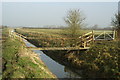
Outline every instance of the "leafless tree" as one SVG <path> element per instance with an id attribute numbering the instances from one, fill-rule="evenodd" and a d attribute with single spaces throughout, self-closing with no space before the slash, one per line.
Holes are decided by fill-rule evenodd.
<path id="1" fill-rule="evenodd" d="M 117 35 L 119 39 L 120 37 L 120 13 L 116 14 L 115 15 L 115 16 L 112 20 L 112 26 L 114 26 L 114 29 L 118 30 L 117 31 Z"/>
<path id="2" fill-rule="evenodd" d="M 84 24 L 83 21 L 84 23 L 85 18 L 82 13 L 79 9 L 75 9 L 73 10 L 69 10 L 67 15 L 64 19 L 68 27 L 67 29 L 68 33 L 72 36 L 69 37 L 76 38 L 79 36 L 80 30 Z M 74 40 L 75 41 L 71 43 L 73 43 L 77 42 Z"/>

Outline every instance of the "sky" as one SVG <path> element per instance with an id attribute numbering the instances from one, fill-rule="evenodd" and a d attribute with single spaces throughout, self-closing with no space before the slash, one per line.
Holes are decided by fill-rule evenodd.
<path id="1" fill-rule="evenodd" d="M 96 24 L 100 27 L 109 27 L 111 23 L 111 18 L 113 18 L 115 13 L 117 13 L 118 9 L 118 2 L 3 2 L 2 5 L 2 24 L 5 25 L 13 27 L 21 26 L 23 27 L 27 27 L 31 26 L 40 27 L 48 25 L 58 25 L 66 26 L 65 22 L 64 21 L 65 16 L 66 18 L 67 12 L 71 9 L 79 9 L 86 18 L 85 22 L 87 25 L 88 26 L 92 26 Z"/>
<path id="2" fill-rule="evenodd" d="M 0 25 L 2 25 L 2 3 L 0 1 Z"/>
<path id="3" fill-rule="evenodd" d="M 120 0 L 0 0 L 3 2 L 118 2 Z"/>

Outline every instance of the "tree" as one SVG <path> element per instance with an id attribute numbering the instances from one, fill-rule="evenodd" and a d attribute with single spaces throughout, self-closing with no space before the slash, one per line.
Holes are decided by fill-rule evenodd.
<path id="1" fill-rule="evenodd" d="M 112 26 L 114 26 L 116 30 L 119 30 L 120 28 L 120 13 L 116 14 L 115 13 L 115 18 L 112 19 Z"/>
<path id="2" fill-rule="evenodd" d="M 79 9 L 75 9 L 73 10 L 69 10 L 67 15 L 65 19 L 64 19 L 68 27 L 67 30 L 68 32 L 69 30 L 68 34 L 69 32 L 71 36 L 70 37 L 74 38 L 78 38 L 80 35 L 79 36 L 80 30 L 81 29 L 83 25 L 83 21 L 86 19 L 82 16 L 82 14 Z M 75 39 L 70 43 L 72 44 L 76 42 Z"/>
<path id="3" fill-rule="evenodd" d="M 115 18 L 112 19 L 112 26 L 114 26 L 114 29 L 118 30 L 117 31 L 117 35 L 119 39 L 120 37 L 120 13 L 116 14 L 115 13 Z"/>

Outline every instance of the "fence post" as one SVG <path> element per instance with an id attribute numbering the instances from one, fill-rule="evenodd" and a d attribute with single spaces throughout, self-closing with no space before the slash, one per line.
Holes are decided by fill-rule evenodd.
<path id="1" fill-rule="evenodd" d="M 105 39 L 105 30 L 104 32 L 104 41 Z"/>
<path id="2" fill-rule="evenodd" d="M 113 41 L 116 37 L 116 31 L 114 29 L 113 36 Z"/>
<path id="3" fill-rule="evenodd" d="M 83 38 L 83 34 L 81 37 L 81 46 L 85 47 L 85 42 Z"/>
<path id="4" fill-rule="evenodd" d="M 93 44 L 94 42 L 94 29 L 92 32 Z"/>
<path id="5" fill-rule="evenodd" d="M 15 40 L 15 33 L 13 31 L 13 37 Z"/>
<path id="6" fill-rule="evenodd" d="M 84 41 L 84 49 L 86 46 L 86 41 Z"/>
<path id="7" fill-rule="evenodd" d="M 118 37 L 118 33 L 116 29 L 116 40 Z"/>

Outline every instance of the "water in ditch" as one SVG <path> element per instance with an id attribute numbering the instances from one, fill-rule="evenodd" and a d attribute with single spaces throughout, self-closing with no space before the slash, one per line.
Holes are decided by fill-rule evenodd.
<path id="1" fill-rule="evenodd" d="M 64 65 L 62 65 L 52 59 L 41 51 L 39 50 L 32 50 L 37 54 L 38 54 L 40 58 L 45 64 L 53 74 L 54 74 L 59 78 L 81 78 L 80 75 L 79 75 L 71 70 L 69 69 L 71 68 L 69 68 Z M 24 41 L 28 47 L 35 47 L 35 46 L 26 40 L 24 40 Z"/>

